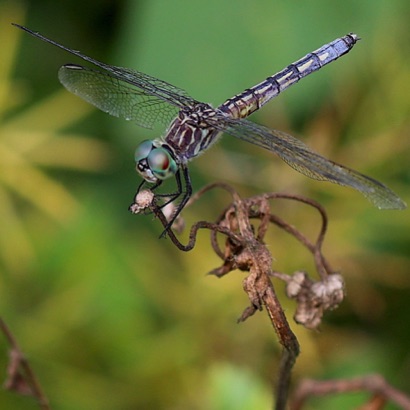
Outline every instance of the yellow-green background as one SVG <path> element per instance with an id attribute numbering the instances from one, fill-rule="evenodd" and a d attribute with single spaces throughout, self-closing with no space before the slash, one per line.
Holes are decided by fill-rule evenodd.
<path id="1" fill-rule="evenodd" d="M 195 250 L 189 253 L 178 252 L 169 240 L 158 240 L 162 226 L 150 216 L 133 216 L 126 210 L 140 181 L 134 170 L 133 151 L 140 139 L 157 137 L 163 130 L 148 131 L 97 111 L 64 90 L 56 78 L 59 65 L 79 60 L 10 26 L 11 21 L 20 23 L 105 62 L 135 68 L 184 88 L 196 99 L 216 104 L 258 82 L 325 43 L 351 31 L 363 38 L 350 53 L 293 87 L 254 116 L 254 120 L 299 136 L 322 154 L 385 182 L 410 204 L 410 63 L 409 0 L 281 1 L 162 0 L 132 1 L 0 1 L 0 6 L 0 312 L 27 355 L 55 409 L 268 409 L 271 405 L 271 382 L 275 377 L 280 349 L 264 311 L 240 326 L 234 322 L 248 302 L 241 286 L 243 273 L 235 272 L 221 280 L 204 275 L 220 263 L 211 251 L 206 233 L 201 233 Z M 294 304 L 285 299 L 282 285 L 275 284 L 302 349 L 294 372 L 293 383 L 304 377 L 328 379 L 379 373 L 397 387 L 410 392 L 410 211 L 378 211 L 357 192 L 325 183 L 310 181 L 262 150 L 227 136 L 190 166 L 195 189 L 216 180 L 231 183 L 243 196 L 275 190 L 307 195 L 326 205 L 330 221 L 324 252 L 336 270 L 340 270 L 346 279 L 347 298 L 338 310 L 327 314 L 319 332 L 308 331 L 292 323 Z M 301 268 L 314 274 L 310 256 L 297 243 L 273 229 L 267 242 L 276 260 L 273 268 L 290 273 Z M 229 200 L 222 194 L 204 198 L 199 205 L 184 212 L 187 225 L 199 219 L 214 218 Z M 314 238 L 318 228 L 318 216 L 299 206 L 278 206 L 274 208 Z M 363 395 L 347 395 L 330 401 L 323 399 L 310 402 L 311 409 L 347 409 L 361 402 Z M 32 399 L 1 391 L 0 409 L 36 409 Z M 7 347 L 0 336 L 1 380 L 6 378 Z"/>

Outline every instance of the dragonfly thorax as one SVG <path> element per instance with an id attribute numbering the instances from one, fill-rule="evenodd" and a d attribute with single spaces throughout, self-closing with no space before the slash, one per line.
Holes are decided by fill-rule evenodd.
<path id="1" fill-rule="evenodd" d="M 155 183 L 161 180 L 163 180 L 176 174 L 178 166 L 171 149 L 165 144 L 160 141 L 145 140 L 139 144 L 135 152 L 136 171 L 148 182 Z"/>
<path id="2" fill-rule="evenodd" d="M 211 119 L 216 113 L 215 109 L 208 104 L 202 103 L 197 103 L 189 107 L 185 107 L 179 111 L 178 115 L 171 124 L 164 138 L 167 144 L 173 152 L 179 163 L 185 163 L 189 160 L 197 156 L 208 148 L 217 138 L 221 133 L 213 128 Z"/>

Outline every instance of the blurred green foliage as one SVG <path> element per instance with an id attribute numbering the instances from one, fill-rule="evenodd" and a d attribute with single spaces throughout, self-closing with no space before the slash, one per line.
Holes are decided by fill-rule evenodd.
<path id="1" fill-rule="evenodd" d="M 350 54 L 306 79 L 253 116 L 256 121 L 300 136 L 322 154 L 383 181 L 410 204 L 410 96 L 409 0 L 388 0 L 291 2 L 264 0 L 254 2 L 188 1 L 63 1 L 4 1 L 0 2 L 0 257 L 0 312 L 30 360 L 55 409 L 237 409 L 270 408 L 271 381 L 275 378 L 280 349 L 264 312 L 237 326 L 235 321 L 248 302 L 240 284 L 244 274 L 232 274 L 220 281 L 204 275 L 220 263 L 211 251 L 205 234 L 201 233 L 195 250 L 187 254 L 177 251 L 168 240 L 158 240 L 162 226 L 150 217 L 129 215 L 127 208 L 139 183 L 133 164 L 133 150 L 140 139 L 156 137 L 162 130 L 144 130 L 96 111 L 65 91 L 56 80 L 59 65 L 76 59 L 15 29 L 9 23 L 18 22 L 107 63 L 135 68 L 184 88 L 197 99 L 216 104 L 269 76 L 308 52 L 348 32 L 355 32 L 363 39 Z M 353 190 L 307 180 L 263 151 L 227 137 L 191 165 L 194 188 L 217 179 L 233 184 L 243 196 L 277 189 L 317 198 L 327 207 L 330 225 L 324 252 L 335 268 L 344 273 L 348 295 L 340 309 L 327 315 L 320 334 L 293 325 L 303 350 L 294 372 L 294 383 L 304 377 L 327 379 L 380 373 L 399 388 L 410 391 L 410 307 L 410 219 L 407 212 L 379 212 Z M 297 269 L 313 270 L 310 258 L 293 240 L 273 230 L 269 246 L 276 260 L 274 268 L 289 273 Z M 275 209 L 314 238 L 318 229 L 318 220 L 302 207 L 275 205 Z M 216 217 L 230 198 L 215 196 L 184 212 L 187 225 L 197 220 Z M 37 409 L 34 400 L 3 391 L 0 395 L 1 409 Z M 333 401 L 315 400 L 313 409 L 343 409 L 359 404 L 362 398 L 340 397 Z M 4 380 L 8 349 L 2 338 L 0 355 Z M 294 305 L 284 298 L 281 285 L 277 287 L 290 321 Z"/>

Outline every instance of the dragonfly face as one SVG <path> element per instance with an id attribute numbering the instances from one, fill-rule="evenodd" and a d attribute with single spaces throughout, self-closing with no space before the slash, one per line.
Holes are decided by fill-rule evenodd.
<path id="1" fill-rule="evenodd" d="M 40 39 L 64 50 L 98 67 L 100 71 L 75 64 L 67 64 L 59 69 L 59 79 L 67 89 L 107 113 L 130 120 L 149 128 L 156 120 L 167 124 L 174 118 L 163 140 L 143 141 L 138 147 L 135 154 L 136 168 L 145 181 L 139 188 L 138 193 L 146 184 L 155 184 L 150 189 L 155 190 L 163 180 L 174 175 L 179 190 L 170 194 L 156 194 L 156 198 L 165 199 L 166 204 L 182 197 L 165 231 L 169 228 L 187 203 L 192 191 L 187 163 L 212 145 L 223 132 L 271 151 L 297 171 L 313 179 L 330 182 L 356 189 L 380 209 L 403 209 L 407 206 L 394 192 L 378 181 L 349 168 L 329 160 L 314 152 L 301 141 L 281 131 L 272 130 L 244 119 L 294 83 L 349 52 L 360 39 L 354 34 L 348 34 L 329 43 L 310 53 L 258 84 L 229 99 L 215 109 L 190 97 L 185 91 L 149 75 L 129 69 L 105 64 L 77 51 L 66 47 L 30 29 L 14 24 L 17 27 Z"/>
<path id="2" fill-rule="evenodd" d="M 178 170 L 177 164 L 169 148 L 164 144 L 149 140 L 145 140 L 139 144 L 135 152 L 136 171 L 148 182 L 151 183 L 157 183 L 160 181 L 175 175 Z"/>

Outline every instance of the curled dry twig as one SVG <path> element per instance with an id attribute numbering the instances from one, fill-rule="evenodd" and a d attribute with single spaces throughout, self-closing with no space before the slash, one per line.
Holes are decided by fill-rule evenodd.
<path id="1" fill-rule="evenodd" d="M 266 309 L 283 349 L 276 390 L 276 399 L 275 410 L 284 409 L 288 398 L 291 370 L 299 353 L 299 344 L 286 319 L 271 282 L 272 277 L 285 281 L 287 296 L 296 300 L 297 306 L 294 320 L 308 328 L 318 328 L 325 310 L 336 308 L 344 298 L 344 283 L 341 275 L 333 271 L 322 252 L 322 247 L 327 227 L 327 216 L 322 206 L 316 202 L 300 196 L 275 193 L 270 193 L 243 199 L 229 186 L 224 184 L 211 184 L 204 188 L 191 198 L 190 205 L 211 189 L 220 188 L 229 192 L 234 201 L 220 214 L 215 223 L 200 221 L 191 227 L 188 243 L 184 245 L 180 242 L 172 230 L 166 231 L 171 240 L 180 250 L 189 251 L 195 246 L 198 229 L 209 229 L 211 233 L 211 244 L 215 252 L 223 261 L 223 265 L 209 273 L 220 278 L 236 268 L 249 273 L 243 282 L 243 287 L 249 298 L 250 304 L 239 317 L 239 322 L 246 320 L 258 310 Z M 291 406 L 293 410 L 301 409 L 304 403 L 310 396 L 358 390 L 373 392 L 373 396 L 363 408 L 374 410 L 381 409 L 389 399 L 404 409 L 410 410 L 410 399 L 402 393 L 389 386 L 381 376 L 369 376 L 358 379 L 319 382 L 309 380 L 302 382 L 296 392 Z M 293 236 L 312 253 L 319 279 L 314 281 L 305 271 L 299 271 L 291 275 L 272 270 L 272 257 L 263 240 L 271 223 Z M 278 199 L 292 200 L 308 205 L 319 212 L 322 222 L 316 241 L 312 242 L 295 227 L 275 214 L 271 213 L 270 201 Z M 158 217 L 165 228 L 172 210 L 169 204 L 165 211 L 156 202 L 156 198 L 147 192 L 133 205 L 135 214 L 148 209 Z M 224 250 L 220 248 L 217 238 L 221 234 L 226 237 Z M 180 230 L 184 223 L 180 218 L 172 228 Z M 250 222 L 254 219 L 260 221 L 256 229 Z"/>
<path id="2" fill-rule="evenodd" d="M 292 402 L 291 410 L 301 410 L 307 399 L 313 396 L 322 396 L 332 394 L 361 391 L 373 393 L 367 403 L 359 408 L 363 410 L 378 410 L 383 409 L 388 401 L 390 401 L 405 410 L 410 410 L 410 398 L 405 395 L 401 392 L 390 385 L 379 375 L 369 375 L 353 379 L 322 381 L 310 380 L 306 379 L 299 385 L 295 392 Z"/>
<path id="3" fill-rule="evenodd" d="M 276 333 L 283 348 L 276 390 L 276 410 L 285 409 L 289 390 L 291 371 L 299 352 L 299 343 L 290 328 L 271 282 L 272 277 L 285 281 L 287 296 L 296 300 L 297 306 L 294 320 L 308 328 L 318 328 L 325 310 L 336 308 L 344 298 L 344 285 L 342 275 L 333 271 L 322 253 L 322 247 L 327 227 L 327 217 L 324 209 L 317 202 L 300 196 L 275 193 L 264 194 L 242 200 L 230 186 L 223 184 L 213 184 L 205 187 L 190 199 L 190 205 L 211 189 L 220 188 L 230 193 L 234 201 L 220 214 L 215 223 L 202 221 L 195 223 L 191 228 L 188 242 L 185 246 L 180 242 L 172 230 L 166 231 L 171 240 L 180 250 L 189 251 L 195 246 L 198 229 L 207 229 L 211 231 L 211 244 L 215 252 L 223 261 L 222 265 L 209 273 L 220 278 L 236 268 L 249 273 L 243 282 L 243 287 L 251 303 L 243 312 L 238 321 L 242 322 L 265 307 Z M 368 410 L 380 410 L 390 400 L 406 410 L 410 410 L 410 400 L 406 395 L 390 386 L 381 376 L 375 375 L 357 379 L 347 380 L 318 381 L 306 380 L 297 388 L 291 406 L 292 410 L 299 410 L 309 397 L 327 394 L 361 390 L 373 393 L 370 401 L 360 408 Z M 271 223 L 293 236 L 312 253 L 319 279 L 314 281 L 304 270 L 290 275 L 272 270 L 272 257 L 263 240 Z M 313 243 L 295 227 L 271 212 L 269 201 L 278 199 L 292 200 L 308 205 L 319 212 L 322 222 L 318 236 Z M 133 204 L 135 214 L 148 209 L 156 215 L 165 228 L 172 208 L 163 210 L 156 202 L 156 197 L 148 193 L 143 193 L 142 199 Z M 220 234 L 225 236 L 225 246 L 222 250 L 217 239 Z M 179 230 L 184 225 L 180 219 L 172 228 Z M 254 219 L 260 221 L 256 229 L 250 222 Z"/>
<path id="4" fill-rule="evenodd" d="M 4 335 L 10 347 L 9 354 L 9 361 L 7 370 L 8 376 L 4 384 L 4 388 L 15 392 L 21 395 L 30 395 L 37 399 L 39 405 L 42 410 L 51 410 L 48 399 L 42 389 L 38 380 L 27 359 L 19 347 L 17 342 L 10 330 L 1 317 L 0 319 L 0 330 Z"/>
<path id="5" fill-rule="evenodd" d="M 215 252 L 223 261 L 223 265 L 209 273 L 220 278 L 234 269 L 250 272 L 243 282 L 243 287 L 251 303 L 243 312 L 238 321 L 243 322 L 257 311 L 265 308 L 283 349 L 276 392 L 276 409 L 285 409 L 289 390 L 291 370 L 299 353 L 299 344 L 289 325 L 275 292 L 271 279 L 273 277 L 283 280 L 287 283 L 287 295 L 296 300 L 298 305 L 295 317 L 296 321 L 310 328 L 316 328 L 320 323 L 325 310 L 335 308 L 343 299 L 343 281 L 341 276 L 333 272 L 323 255 L 321 249 L 327 226 L 327 218 L 324 210 L 317 202 L 295 195 L 270 193 L 243 199 L 229 186 L 224 184 L 212 184 L 204 188 L 192 197 L 189 204 L 194 202 L 211 189 L 220 188 L 230 193 L 234 201 L 221 214 L 214 223 L 202 221 L 195 223 L 191 228 L 188 242 L 185 246 L 180 242 L 172 230 L 168 230 L 169 239 L 181 250 L 190 251 L 195 245 L 198 229 L 209 229 L 211 233 L 211 244 Z M 264 238 L 271 223 L 292 235 L 312 253 L 320 279 L 316 281 L 309 278 L 306 272 L 296 272 L 294 276 L 272 271 L 272 255 L 264 243 Z M 314 244 L 293 226 L 271 212 L 270 200 L 283 199 L 301 202 L 316 209 L 321 214 L 322 224 L 318 237 Z M 164 227 L 167 226 L 167 217 L 160 206 L 156 204 L 156 197 L 141 191 L 141 200 L 137 199 L 130 209 L 135 213 L 148 209 L 159 218 Z M 222 250 L 217 239 L 220 234 L 225 235 L 225 246 Z M 257 229 L 252 225 L 251 220 L 259 220 Z"/>

